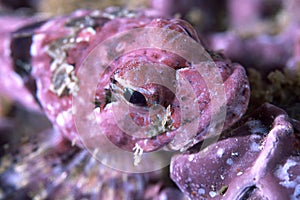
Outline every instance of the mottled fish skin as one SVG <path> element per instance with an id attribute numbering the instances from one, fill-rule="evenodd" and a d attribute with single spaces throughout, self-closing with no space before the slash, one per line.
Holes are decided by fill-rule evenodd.
<path id="1" fill-rule="evenodd" d="M 65 136 L 78 145 L 82 146 L 76 130 L 72 115 L 72 97 L 76 92 L 76 85 L 79 81 L 76 76 L 79 66 L 92 49 L 103 40 L 120 32 L 137 28 L 151 27 L 158 28 L 165 28 L 183 33 L 196 41 L 200 42 L 196 32 L 187 22 L 179 19 L 165 19 L 147 16 L 140 13 L 133 13 L 125 12 L 120 14 L 95 11 L 78 11 L 70 15 L 38 23 L 29 30 L 31 46 L 25 50 L 30 49 L 30 54 L 25 52 L 26 57 L 22 55 L 23 59 L 30 63 L 32 67 L 26 74 L 27 78 L 34 87 L 28 88 L 34 95 L 51 121 Z M 119 59 L 111 64 L 99 83 L 96 98 L 99 102 L 94 104 L 102 109 L 99 118 L 110 118 L 106 100 L 107 92 L 105 88 L 109 88 L 114 74 L 124 71 L 129 67 L 135 67 L 130 64 L 132 60 L 139 60 L 143 63 L 151 63 L 164 64 L 174 69 L 189 80 L 198 97 L 206 90 L 205 84 L 200 76 L 194 76 L 192 67 L 182 58 L 171 53 L 154 49 L 137 50 L 129 54 L 122 55 Z M 148 95 L 147 100 L 161 104 L 166 107 L 170 106 L 170 120 L 173 124 L 173 129 L 155 133 L 149 138 L 134 138 L 121 131 L 114 125 L 110 131 L 103 131 L 114 144 L 124 149 L 132 151 L 135 144 L 139 144 L 144 151 L 153 151 L 163 147 L 172 141 L 176 133 L 180 119 L 179 105 L 177 100 L 163 88 L 149 85 L 145 90 L 154 90 L 153 96 Z M 241 117 L 246 110 L 249 99 L 249 87 L 247 77 L 244 70 L 240 65 L 234 64 L 221 56 L 212 55 L 213 59 L 219 69 L 223 79 L 227 98 L 227 116 L 224 126 L 225 130 Z M 199 98 L 198 102 L 202 117 L 199 123 L 200 127 L 195 141 L 200 141 L 204 139 L 211 115 L 208 107 L 210 99 L 207 91 L 203 98 Z M 156 94 L 160 95 L 160 100 L 154 98 Z M 144 126 L 146 121 L 140 123 L 136 117 L 137 122 Z M 16 60 L 18 54 L 12 54 Z M 163 97 L 163 93 L 168 95 Z"/>

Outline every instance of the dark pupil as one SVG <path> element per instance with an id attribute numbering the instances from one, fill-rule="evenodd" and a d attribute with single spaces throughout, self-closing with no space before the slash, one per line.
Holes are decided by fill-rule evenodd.
<path id="1" fill-rule="evenodd" d="M 130 103 L 140 106 L 146 106 L 147 104 L 147 102 L 144 96 L 144 95 L 137 91 L 133 91 L 133 92 L 131 95 L 129 91 L 125 91 L 124 96 Z"/>

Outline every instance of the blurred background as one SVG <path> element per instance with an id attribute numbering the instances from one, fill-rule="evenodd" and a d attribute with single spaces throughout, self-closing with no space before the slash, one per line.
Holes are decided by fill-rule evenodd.
<path id="1" fill-rule="evenodd" d="M 200 30 L 206 32 L 227 30 L 228 28 L 244 26 L 246 25 L 252 29 L 254 24 L 259 21 L 260 27 L 258 29 L 270 29 L 274 32 L 274 27 L 269 26 L 266 28 L 266 24 L 260 22 L 270 21 L 285 20 L 284 11 L 293 12 L 294 15 L 299 12 L 295 11 L 298 7 L 294 5 L 297 0 L 289 0 L 285 1 L 281 0 L 244 0 L 242 3 L 238 0 L 213 0 L 209 1 L 201 0 L 120 0 L 69 0 L 65 1 L 55 0 L 0 0 L 0 12 L 3 16 L 5 14 L 30 15 L 37 14 L 49 17 L 66 14 L 78 9 L 103 9 L 112 6 L 124 7 L 131 10 L 138 9 L 151 9 L 159 11 L 165 15 L 178 17 L 186 19 Z"/>

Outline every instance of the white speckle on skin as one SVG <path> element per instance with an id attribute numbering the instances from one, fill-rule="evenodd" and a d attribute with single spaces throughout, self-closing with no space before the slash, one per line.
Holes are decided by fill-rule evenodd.
<path id="1" fill-rule="evenodd" d="M 168 137 L 172 136 L 171 135 L 171 134 L 168 130 L 166 133 L 167 138 Z"/>
<path id="2" fill-rule="evenodd" d="M 220 177 L 223 181 L 225 179 L 224 175 L 220 175 Z"/>
<path id="3" fill-rule="evenodd" d="M 77 43 L 79 43 L 83 41 L 87 41 L 86 42 L 90 41 L 91 36 L 95 35 L 96 33 L 96 32 L 93 28 L 89 27 L 81 31 L 82 33 L 82 35 L 77 37 L 76 40 Z M 68 42 L 72 43 L 76 41 L 75 40 L 74 38 L 70 38 L 70 41 Z"/>
<path id="4" fill-rule="evenodd" d="M 201 188 L 198 189 L 198 194 L 203 195 L 205 194 L 205 189 Z"/>
<path id="5" fill-rule="evenodd" d="M 77 142 L 77 138 L 74 138 L 72 141 L 71 145 L 74 146 L 75 146 Z"/>
<path id="6" fill-rule="evenodd" d="M 237 176 L 239 176 L 243 174 L 243 172 L 241 171 L 237 173 Z"/>
<path id="7" fill-rule="evenodd" d="M 70 38 L 69 41 L 70 43 L 74 43 L 75 42 L 75 38 Z"/>
<path id="8" fill-rule="evenodd" d="M 233 164 L 233 160 L 230 158 L 229 157 L 226 161 L 226 162 L 228 165 L 232 165 Z"/>
<path id="9" fill-rule="evenodd" d="M 224 153 L 224 149 L 223 148 L 219 148 L 217 151 L 217 155 L 220 159 Z"/>
<path id="10" fill-rule="evenodd" d="M 258 143 L 254 142 L 252 142 L 250 146 L 250 150 L 254 152 L 257 152 L 261 150 L 260 145 Z"/>
<path id="11" fill-rule="evenodd" d="M 232 152 L 231 155 L 236 157 L 240 154 L 238 152 Z"/>
<path id="12" fill-rule="evenodd" d="M 40 51 L 39 46 L 36 45 L 31 45 L 30 50 L 30 54 L 33 56 L 39 55 L 38 54 Z M 42 41 L 45 36 L 45 34 L 35 34 L 32 39 L 33 40 L 32 43 L 35 44 L 36 41 Z"/>
<path id="13" fill-rule="evenodd" d="M 189 155 L 188 159 L 190 162 L 193 161 L 194 157 L 194 155 Z"/>
<path id="14" fill-rule="evenodd" d="M 146 139 L 143 141 L 144 145 L 147 145 L 148 141 L 148 139 Z"/>
<path id="15" fill-rule="evenodd" d="M 218 194 L 216 192 L 212 191 L 210 191 L 209 194 L 211 198 L 213 198 Z"/>
<path id="16" fill-rule="evenodd" d="M 56 121 L 59 126 L 64 126 L 65 122 L 65 120 L 63 114 L 64 113 L 61 113 L 57 116 Z"/>

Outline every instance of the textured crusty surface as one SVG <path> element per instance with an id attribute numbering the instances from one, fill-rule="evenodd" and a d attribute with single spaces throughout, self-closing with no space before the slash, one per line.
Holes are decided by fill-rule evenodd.
<path id="1" fill-rule="evenodd" d="M 270 104 L 265 104 L 245 119 L 243 119 L 240 127 L 230 132 L 216 143 L 199 152 L 193 149 L 184 154 L 173 157 L 171 163 L 171 177 L 183 192 L 192 199 L 261 199 L 296 199 L 299 197 L 300 177 L 299 143 L 296 139 L 299 135 L 299 122 L 294 121 L 294 127 L 290 122 L 291 120 L 284 111 Z"/>
<path id="2" fill-rule="evenodd" d="M 192 27 L 184 21 L 176 19 L 167 20 L 140 15 L 127 13 L 130 17 L 118 16 L 109 18 L 101 12 L 87 12 L 81 11 L 68 16 L 48 21 L 34 32 L 32 48 L 32 59 L 33 67 L 32 74 L 36 81 L 37 87 L 37 97 L 51 121 L 57 126 L 66 137 L 80 145 L 72 115 L 72 89 L 68 85 L 64 88 L 60 82 L 65 80 L 54 81 L 58 73 L 52 71 L 53 62 L 62 63 L 74 69 L 74 74 L 63 74 L 76 84 L 76 72 L 86 56 L 95 46 L 105 39 L 122 31 L 146 27 L 167 28 L 188 35 L 199 42 L 197 35 Z M 211 99 L 204 80 L 190 65 L 187 61 L 177 55 L 157 49 L 147 49 L 143 50 L 136 50 L 122 56 L 111 64 L 106 72 L 100 78 L 96 94 L 97 106 L 101 108 L 97 116 L 100 120 L 100 126 L 104 134 L 117 146 L 131 151 L 136 143 L 145 151 L 152 151 L 160 148 L 170 143 L 177 133 L 177 129 L 181 119 L 179 102 L 165 89 L 156 85 L 145 85 L 141 90 L 148 92 L 147 100 L 158 103 L 166 109 L 169 105 L 172 129 L 155 133 L 146 138 L 136 138 L 120 130 L 114 121 L 109 103 L 105 102 L 107 98 L 107 89 L 111 89 L 112 81 L 118 78 L 129 69 L 146 64 L 163 64 L 176 70 L 177 74 L 187 79 L 190 83 L 199 105 L 199 130 L 192 145 L 204 139 L 211 119 L 211 112 L 209 108 Z M 239 64 L 234 64 L 221 56 L 211 55 L 223 79 L 226 96 L 227 112 L 224 128 L 229 127 L 245 113 L 249 99 L 249 87 L 247 77 L 243 68 Z M 137 125 L 146 126 L 150 119 L 137 110 L 133 110 L 131 115 Z M 157 94 L 163 94 L 157 100 Z M 75 24 L 84 24 L 80 27 Z M 56 29 L 61 31 L 55 33 Z"/>

